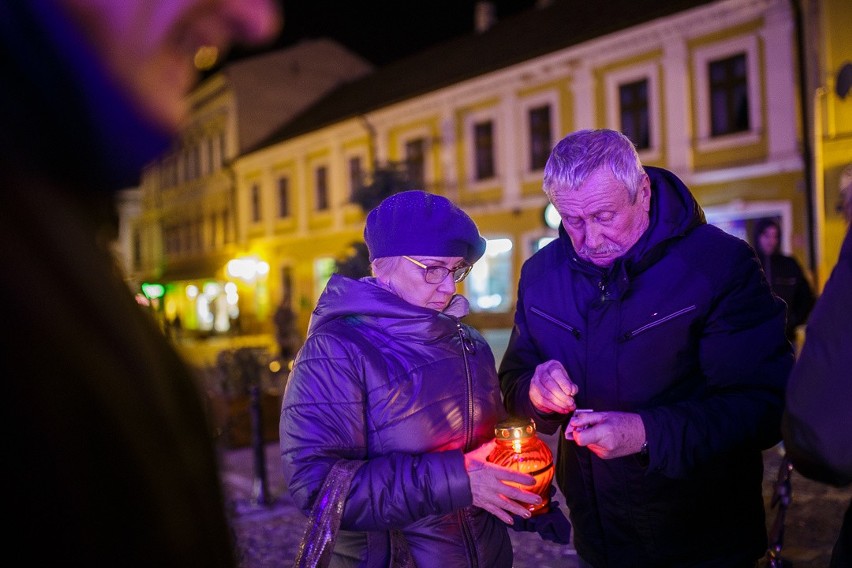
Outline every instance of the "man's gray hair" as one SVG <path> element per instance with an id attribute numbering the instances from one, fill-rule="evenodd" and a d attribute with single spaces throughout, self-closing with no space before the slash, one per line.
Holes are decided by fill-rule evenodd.
<path id="1" fill-rule="evenodd" d="M 646 175 L 634 145 L 623 133 L 609 129 L 588 129 L 577 131 L 568 135 L 558 142 L 551 152 L 544 169 L 543 190 L 552 201 L 554 193 L 562 191 L 574 191 L 594 172 L 602 166 L 608 167 L 616 179 L 626 186 L 631 202 L 635 202 L 638 190 Z"/>

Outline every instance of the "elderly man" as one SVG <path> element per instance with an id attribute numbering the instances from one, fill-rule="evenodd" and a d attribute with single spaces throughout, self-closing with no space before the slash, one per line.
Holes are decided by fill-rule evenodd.
<path id="1" fill-rule="evenodd" d="M 565 137 L 553 150 L 545 168 L 544 189 L 562 219 L 559 238 L 528 259 L 521 270 L 513 334 L 500 368 L 501 386 L 509 412 L 534 417 L 541 431 L 552 433 L 561 427 L 564 434 L 558 450 L 557 480 L 567 502 L 575 532 L 575 545 L 583 566 L 606 567 L 713 566 L 726 567 L 754 566 L 767 547 L 762 489 L 762 450 L 777 444 L 786 378 L 793 362 L 793 350 L 784 333 L 785 307 L 771 292 L 750 245 L 706 223 L 701 209 L 681 180 L 664 169 L 642 166 L 630 140 L 612 130 L 582 130 Z"/>

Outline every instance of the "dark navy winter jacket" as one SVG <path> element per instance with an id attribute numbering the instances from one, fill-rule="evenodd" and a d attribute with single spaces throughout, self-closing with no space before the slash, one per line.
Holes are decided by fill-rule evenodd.
<path id="1" fill-rule="evenodd" d="M 782 429 L 787 453 L 797 470 L 806 477 L 841 487 L 852 485 L 852 430 L 848 423 L 852 398 L 852 281 L 852 230 L 848 230 L 842 246 L 839 259 L 826 284 L 809 321 L 802 351 L 791 374 Z M 850 503 L 834 550 L 830 568 L 852 567 L 852 503 Z"/>
<path id="2" fill-rule="evenodd" d="M 354 477 L 344 509 L 333 566 L 388 567 L 388 530 L 401 529 L 418 568 L 476 567 L 511 568 L 513 555 L 505 523 L 474 505 L 463 454 L 494 438 L 494 425 L 505 416 L 492 352 L 482 335 L 449 313 L 467 314 L 466 299 L 456 295 L 445 313 L 413 305 L 367 279 L 356 280 L 333 275 L 314 310 L 306 341 L 296 359 L 285 390 L 280 427 L 280 440 L 284 474 L 295 503 L 308 514 L 331 467 L 340 459 L 365 461 Z"/>
<path id="3" fill-rule="evenodd" d="M 534 417 L 541 431 L 552 432 L 569 420 L 567 414 L 540 415 L 529 402 L 529 384 L 536 365 L 552 359 L 560 361 L 578 387 L 577 408 L 639 413 L 645 426 L 650 454 L 605 460 L 563 438 L 559 446 L 557 480 L 569 506 L 578 554 L 597 567 L 733 565 L 739 560 L 761 558 L 767 546 L 762 489 L 762 452 L 780 440 L 779 426 L 786 380 L 794 357 L 784 333 L 785 304 L 772 295 L 751 246 L 705 222 L 702 211 L 683 183 L 667 170 L 646 167 L 652 183 L 650 226 L 640 240 L 607 271 L 578 258 L 565 232 L 524 263 L 519 284 L 514 330 L 500 369 L 501 384 L 509 411 Z"/>

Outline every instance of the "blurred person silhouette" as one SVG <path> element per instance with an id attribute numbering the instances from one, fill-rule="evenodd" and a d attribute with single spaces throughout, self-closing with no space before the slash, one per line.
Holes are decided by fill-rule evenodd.
<path id="1" fill-rule="evenodd" d="M 267 0 L 13 0 L 0 3 L 0 256 L 3 268 L 0 290 L 2 327 L 0 369 L 6 387 L 0 412 L 4 433 L 4 507 L 9 521 L 2 537 L 4 558 L 12 564 L 167 567 L 236 565 L 209 420 L 195 379 L 151 317 L 135 301 L 110 251 L 110 239 L 116 234 L 115 192 L 138 183 L 141 168 L 169 147 L 188 111 L 185 96 L 197 77 L 192 58 L 202 45 L 224 54 L 232 43 L 257 44 L 274 38 L 282 22 L 277 5 Z"/>
<path id="2" fill-rule="evenodd" d="M 521 503 L 541 503 L 537 494 L 504 484 L 504 480 L 530 485 L 533 477 L 486 461 L 494 445 L 494 425 L 505 417 L 492 350 L 478 331 L 462 322 L 470 305 L 455 289 L 487 247 L 471 217 L 443 197 L 414 189 L 389 196 L 368 214 L 364 235 L 374 276 L 353 279 L 333 273 L 313 312 L 306 341 L 298 354 L 283 397 L 280 428 L 280 443 L 284 476 L 295 503 L 310 518 L 297 565 L 329 565 L 305 563 L 331 553 L 330 566 L 395 567 L 390 558 L 410 558 L 419 568 L 480 566 L 511 568 L 513 556 L 506 525 L 515 515 L 528 520 L 530 513 Z"/>
<path id="3" fill-rule="evenodd" d="M 780 249 L 782 235 L 779 221 L 771 218 L 763 218 L 756 223 L 753 233 L 753 244 L 772 291 L 787 304 L 786 334 L 788 339 L 795 344 L 797 339 L 797 328 L 805 324 L 812 309 L 816 298 L 809 280 L 796 258 L 782 253 Z"/>
<path id="4" fill-rule="evenodd" d="M 543 433 L 561 430 L 555 475 L 568 505 L 580 567 L 753 567 L 767 552 L 768 540 L 762 491 L 763 450 L 778 444 L 785 383 L 793 360 L 792 346 L 784 336 L 784 304 L 771 292 L 751 246 L 705 221 L 703 211 L 687 187 L 669 170 L 642 165 L 632 142 L 620 132 L 602 129 L 574 131 L 556 144 L 545 166 L 543 189 L 562 218 L 558 238 L 528 258 L 520 270 L 514 328 L 499 371 L 505 402 L 510 413 L 532 417 Z"/>
<path id="5" fill-rule="evenodd" d="M 275 328 L 276 336 L 276 340 L 278 347 L 278 355 L 282 361 L 287 362 L 291 361 L 294 357 L 300 345 L 301 341 L 296 325 L 296 315 L 291 306 L 291 301 L 288 294 L 281 301 L 273 316 L 273 321 Z"/>
<path id="6" fill-rule="evenodd" d="M 786 406 L 782 424 L 783 440 L 787 456 L 797 471 L 808 478 L 839 487 L 848 486 L 852 481 L 852 428 L 848 424 L 852 399 L 852 228 L 848 228 L 842 245 L 839 258 L 811 314 L 803 347 L 790 376 L 786 397 Z M 846 511 L 830 564 L 830 568 L 847 568 L 852 566 L 852 502 Z M 842 175 L 841 207 L 848 223 L 852 224 L 852 166 L 847 166 Z"/>

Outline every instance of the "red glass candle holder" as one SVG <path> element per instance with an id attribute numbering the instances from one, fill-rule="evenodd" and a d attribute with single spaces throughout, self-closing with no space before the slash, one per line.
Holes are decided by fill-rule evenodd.
<path id="1" fill-rule="evenodd" d="M 528 418 L 512 417 L 497 424 L 494 429 L 496 445 L 488 459 L 490 462 L 511 468 L 533 476 L 536 482 L 533 486 L 517 484 L 511 484 L 536 493 L 543 499 L 540 505 L 525 504 L 533 516 L 549 511 L 550 490 L 554 469 L 552 452 L 545 442 L 538 437 L 534 421 Z"/>

